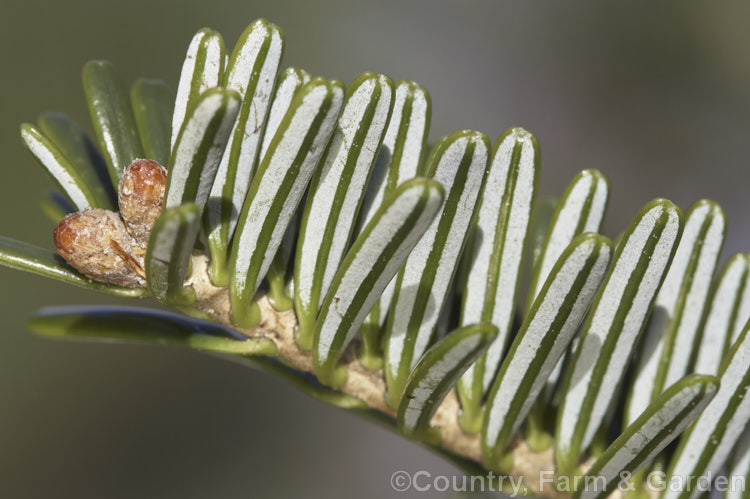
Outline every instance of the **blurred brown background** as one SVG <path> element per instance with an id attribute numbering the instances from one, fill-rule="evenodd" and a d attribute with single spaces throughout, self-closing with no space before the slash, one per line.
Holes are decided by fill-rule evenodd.
<path id="1" fill-rule="evenodd" d="M 113 60 L 128 83 L 138 76 L 159 77 L 175 86 L 187 44 L 196 29 L 206 26 L 222 31 L 229 46 L 252 19 L 265 16 L 285 29 L 287 46 L 284 64 L 349 81 L 365 69 L 419 81 L 430 90 L 433 103 L 432 139 L 459 128 L 478 128 L 494 138 L 508 126 L 524 126 L 538 136 L 542 150 L 542 194 L 557 195 L 580 168 L 599 168 L 611 179 L 613 189 L 605 231 L 614 237 L 643 203 L 657 196 L 668 197 L 684 208 L 702 196 L 718 200 L 728 212 L 730 222 L 725 254 L 750 249 L 750 216 L 745 208 L 750 149 L 750 5 L 737 2 L 630 2 L 628 7 L 603 2 L 369 1 L 214 0 L 210 1 L 2 1 L 0 12 L 0 149 L 4 155 L 0 185 L 0 234 L 50 246 L 52 226 L 39 210 L 37 200 L 52 184 L 18 140 L 18 125 L 47 110 L 62 110 L 84 123 L 88 118 L 80 83 L 80 68 L 90 58 Z M 452 474 L 453 467 L 425 450 L 368 423 L 311 400 L 275 378 L 211 357 L 181 350 L 53 342 L 27 334 L 23 321 L 37 307 L 53 304 L 116 303 L 112 299 L 0 267 L 0 316 L 5 320 L 0 337 L 0 498 L 118 498 L 359 497 L 410 496 L 390 491 L 389 476 L 398 469 Z"/>

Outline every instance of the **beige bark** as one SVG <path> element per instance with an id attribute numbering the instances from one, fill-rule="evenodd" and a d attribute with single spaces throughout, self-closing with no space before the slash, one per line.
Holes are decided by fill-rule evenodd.
<path id="1" fill-rule="evenodd" d="M 229 326 L 248 336 L 263 337 L 271 340 L 278 346 L 278 359 L 296 370 L 313 373 L 312 353 L 298 348 L 294 336 L 296 319 L 293 311 L 277 312 L 264 296 L 259 301 L 262 317 L 260 325 L 253 330 L 239 329 L 232 325 L 230 318 L 230 305 L 228 288 L 217 287 L 212 284 L 208 276 L 208 259 L 204 256 L 194 256 L 193 269 L 187 283 L 195 289 L 197 297 L 196 308 L 210 316 L 214 320 Z M 432 420 L 432 425 L 440 428 L 442 437 L 441 447 L 454 454 L 481 463 L 481 449 L 478 435 L 470 435 L 461 430 L 458 424 L 459 403 L 455 392 L 451 390 Z M 348 373 L 346 381 L 340 390 L 363 401 L 367 406 L 395 418 L 395 412 L 385 404 L 385 382 L 382 370 L 370 371 L 362 366 L 351 351 L 345 357 Z M 512 446 L 513 467 L 509 475 L 517 479 L 522 478 L 527 486 L 537 495 L 553 498 L 565 496 L 548 484 L 540 490 L 540 473 L 554 471 L 553 450 L 549 449 L 540 453 L 532 452 L 520 437 Z"/>

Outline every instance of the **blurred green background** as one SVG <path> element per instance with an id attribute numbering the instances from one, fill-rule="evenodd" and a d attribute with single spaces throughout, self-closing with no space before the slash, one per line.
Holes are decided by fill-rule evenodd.
<path id="1" fill-rule="evenodd" d="M 87 59 L 106 58 L 114 62 L 128 83 L 140 76 L 159 77 L 175 86 L 187 45 L 194 31 L 206 25 L 222 32 L 230 47 L 249 21 L 263 16 L 283 27 L 287 43 L 284 63 L 348 81 L 366 69 L 418 81 L 430 89 L 433 105 L 431 140 L 459 128 L 477 128 L 495 138 L 508 126 L 524 126 L 536 134 L 542 147 L 542 195 L 557 195 L 580 168 L 599 168 L 610 178 L 613 187 L 605 231 L 616 236 L 642 204 L 657 196 L 668 197 L 685 209 L 700 197 L 711 197 L 724 205 L 730 221 L 725 255 L 750 248 L 750 217 L 745 208 L 750 146 L 750 4 L 735 2 L 629 2 L 627 7 L 604 2 L 392 1 L 159 1 L 2 1 L 0 15 L 0 150 L 4 155 L 0 185 L 0 234 L 50 247 L 52 226 L 38 209 L 38 199 L 52 184 L 21 144 L 17 126 L 48 110 L 65 111 L 90 128 L 80 83 L 80 69 Z M 36 307 L 53 304 L 114 303 L 118 301 L 0 267 L 0 314 L 5 321 L 0 340 L 0 498 L 93 497 L 235 498 L 240 497 L 409 497 L 391 491 L 388 478 L 396 470 L 454 474 L 450 465 L 425 450 L 379 428 L 311 400 L 275 378 L 215 358 L 181 350 L 54 342 L 27 334 L 23 322 Z"/>

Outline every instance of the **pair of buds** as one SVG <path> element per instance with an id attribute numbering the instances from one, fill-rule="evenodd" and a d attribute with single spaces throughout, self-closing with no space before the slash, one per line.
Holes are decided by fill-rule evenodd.
<path id="1" fill-rule="evenodd" d="M 137 159 L 126 169 L 119 183 L 118 194 L 119 213 L 101 209 L 89 209 L 67 215 L 54 230 L 54 240 L 58 253 L 74 268 L 92 280 L 132 288 L 146 286 L 144 263 L 149 236 L 154 223 L 161 213 L 167 177 L 167 170 L 154 160 Z"/>

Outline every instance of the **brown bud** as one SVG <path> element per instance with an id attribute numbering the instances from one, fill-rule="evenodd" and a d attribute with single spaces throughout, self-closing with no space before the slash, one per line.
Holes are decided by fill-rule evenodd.
<path id="1" fill-rule="evenodd" d="M 118 201 L 122 218 L 128 231 L 143 249 L 147 246 L 149 235 L 155 221 L 161 213 L 167 177 L 167 170 L 155 161 L 144 159 L 135 159 L 125 171 L 119 183 Z"/>
<path id="2" fill-rule="evenodd" d="M 146 285 L 143 261 L 145 252 L 128 232 L 119 214 L 107 210 L 91 209 L 67 215 L 54 230 L 54 240 L 59 254 L 74 268 L 93 280 L 126 287 L 142 287 Z"/>

